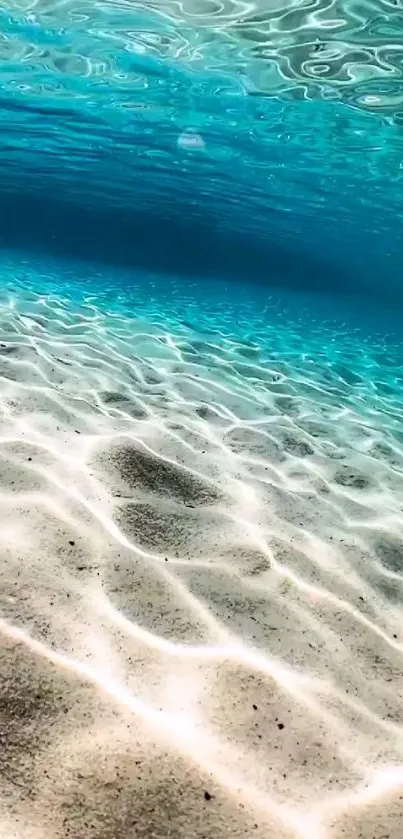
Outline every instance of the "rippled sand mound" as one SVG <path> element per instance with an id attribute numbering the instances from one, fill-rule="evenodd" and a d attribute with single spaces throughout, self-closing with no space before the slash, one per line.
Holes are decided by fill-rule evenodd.
<path id="1" fill-rule="evenodd" d="M 3 292 L 0 311 L 0 632 L 0 803 L 2 839 L 130 839 L 141 837 L 304 839 L 400 839 L 403 814 L 402 660 L 403 642 L 403 479 L 402 368 L 400 350 L 384 341 L 365 342 L 353 332 L 319 324 L 309 330 L 269 313 L 252 323 L 248 310 L 217 312 L 215 325 L 195 306 L 194 318 L 180 317 L 180 296 L 170 309 L 151 298 L 136 311 L 65 288 L 63 294 L 39 293 L 22 282 Z"/>

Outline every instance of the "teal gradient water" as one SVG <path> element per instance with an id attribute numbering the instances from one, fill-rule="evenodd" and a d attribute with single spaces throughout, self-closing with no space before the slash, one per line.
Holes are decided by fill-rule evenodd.
<path id="1" fill-rule="evenodd" d="M 403 74 L 402 11 L 395 3 L 241 3 L 237 0 L 133 3 L 69 3 L 28 2 L 3 5 L 1 12 L 1 121 L 0 154 L 2 241 L 5 246 L 32 248 L 195 277 L 230 276 L 278 287 L 401 297 L 403 121 Z"/>

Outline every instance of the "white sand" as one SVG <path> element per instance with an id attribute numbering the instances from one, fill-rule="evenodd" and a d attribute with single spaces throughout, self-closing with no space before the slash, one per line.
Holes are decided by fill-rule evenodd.
<path id="1" fill-rule="evenodd" d="M 365 382 L 366 350 L 345 362 L 350 339 L 339 338 L 345 374 L 324 354 L 313 362 L 296 331 L 290 355 L 276 348 L 271 360 L 255 346 L 192 335 L 183 325 L 175 335 L 162 325 L 103 315 L 101 310 L 20 292 L 0 309 L 0 632 L 0 839 L 246 839 L 401 839 L 403 820 L 403 609 L 403 407 L 374 362 L 372 397 Z M 362 379 L 345 381 L 360 364 Z"/>

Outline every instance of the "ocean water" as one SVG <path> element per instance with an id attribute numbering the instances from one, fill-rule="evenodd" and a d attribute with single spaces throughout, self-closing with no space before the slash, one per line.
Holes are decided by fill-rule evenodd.
<path id="1" fill-rule="evenodd" d="M 311 0 L 93 0 L 22 0 L 0 6 L 0 836 L 9 839 L 401 839 L 403 816 L 403 307 L 403 12 L 400 0 Z"/>

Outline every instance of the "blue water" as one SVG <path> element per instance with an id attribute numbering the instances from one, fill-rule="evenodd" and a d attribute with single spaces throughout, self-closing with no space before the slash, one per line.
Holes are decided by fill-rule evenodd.
<path id="1" fill-rule="evenodd" d="M 1 168 L 1 235 L 4 245 L 196 278 L 227 277 L 279 288 L 400 298 L 402 187 L 403 170 L 401 10 L 389 2 L 355 8 L 299 3 L 270 8 L 253 3 L 249 10 L 234 0 L 221 8 L 213 2 L 108 4 L 92 3 L 82 9 L 71 0 L 64 4 L 7 6 L 2 9 Z"/>
<path id="2" fill-rule="evenodd" d="M 22 0 L 0 5 L 0 836 L 9 839 L 317 839 L 400 837 L 402 822 L 401 656 L 403 649 L 403 260 L 403 13 L 401 0 Z"/>

